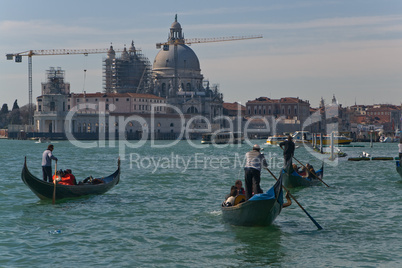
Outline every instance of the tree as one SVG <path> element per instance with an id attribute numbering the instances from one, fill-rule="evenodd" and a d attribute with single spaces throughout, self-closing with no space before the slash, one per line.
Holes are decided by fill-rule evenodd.
<path id="1" fill-rule="evenodd" d="M 0 111 L 0 114 L 8 114 L 9 113 L 8 106 L 6 103 L 4 104 L 3 105 Z"/>
<path id="2" fill-rule="evenodd" d="M 19 107 L 17 103 L 17 99 L 16 99 L 13 105 L 12 111 L 19 109 Z"/>

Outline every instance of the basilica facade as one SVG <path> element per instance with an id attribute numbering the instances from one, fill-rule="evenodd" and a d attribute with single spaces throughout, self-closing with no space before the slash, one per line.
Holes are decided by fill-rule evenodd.
<path id="1" fill-rule="evenodd" d="M 146 58 L 135 49 L 133 41 L 128 51 L 125 49 L 120 57 L 116 56 L 112 46 L 104 62 L 104 92 L 90 93 L 70 93 L 70 84 L 64 81 L 64 70 L 52 68 L 47 71 L 48 81 L 42 84 L 42 95 L 37 97 L 37 106 L 34 116 L 36 132 L 44 134 L 62 135 L 69 131 L 83 137 L 92 138 L 91 133 L 99 136 L 100 132 L 116 133 L 122 130 L 117 121 L 118 117 L 126 118 L 124 131 L 128 134 L 135 133 L 135 138 L 140 138 L 145 134 L 151 137 L 174 138 L 183 132 L 183 127 L 204 131 L 214 131 L 223 127 L 224 122 L 215 119 L 223 115 L 223 97 L 216 86 L 212 88 L 202 75 L 198 58 L 192 49 L 186 45 L 181 26 L 176 17 L 170 28 L 170 33 L 167 42 L 160 45 L 160 49 L 153 62 L 152 69 Z M 142 117 L 142 122 L 127 122 L 133 116 Z M 67 117 L 74 110 L 74 118 Z M 207 129 L 208 122 L 212 128 Z"/>

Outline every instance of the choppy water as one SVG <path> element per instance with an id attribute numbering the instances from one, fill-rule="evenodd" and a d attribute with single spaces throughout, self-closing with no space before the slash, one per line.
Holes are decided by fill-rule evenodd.
<path id="1" fill-rule="evenodd" d="M 293 194 L 304 207 L 324 229 L 319 231 L 296 204 L 284 209 L 271 227 L 233 227 L 222 222 L 220 208 L 223 196 L 228 192 L 235 179 L 242 178 L 243 174 L 237 159 L 249 150 L 250 146 L 216 148 L 212 146 L 193 148 L 185 140 L 170 148 L 152 148 L 150 142 L 139 148 L 126 148 L 122 165 L 121 182 L 105 195 L 58 201 L 55 206 L 49 201 L 40 201 L 22 182 L 20 176 L 24 155 L 28 160 L 28 166 L 33 174 L 41 176 L 41 154 L 48 144 L 37 144 L 32 141 L 0 140 L 1 181 L 0 186 L 0 267 L 245 267 L 402 267 L 402 180 L 395 170 L 395 161 L 375 161 L 353 162 L 340 159 L 337 165 L 325 165 L 324 181 L 332 187 L 321 186 L 294 190 Z M 98 176 L 111 174 L 115 170 L 120 149 L 107 145 L 102 148 L 79 148 L 66 141 L 56 142 L 54 154 L 59 158 L 58 168 L 71 168 L 78 179 L 82 179 L 89 175 Z M 350 156 L 357 156 L 364 150 L 375 156 L 397 156 L 397 144 L 376 144 L 371 149 L 367 143 L 364 148 L 342 148 Z M 266 146 L 265 153 L 270 161 L 273 172 L 278 175 L 281 160 L 279 147 Z M 297 159 L 319 167 L 322 163 L 302 147 L 296 150 Z M 275 181 L 268 173 L 263 173 L 262 186 L 266 191 Z M 169 141 L 158 141 L 155 145 L 167 145 Z M 263 145 L 264 140 L 252 141 Z"/>

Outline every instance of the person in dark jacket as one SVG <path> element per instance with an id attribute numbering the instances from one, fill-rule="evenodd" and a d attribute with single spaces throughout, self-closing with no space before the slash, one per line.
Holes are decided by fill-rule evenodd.
<path id="1" fill-rule="evenodd" d="M 288 135 L 288 136 L 287 140 L 284 141 L 279 144 L 279 145 L 283 150 L 284 162 L 285 168 L 291 160 L 294 155 L 295 147 L 295 143 L 294 145 L 293 139 L 291 135 Z"/>

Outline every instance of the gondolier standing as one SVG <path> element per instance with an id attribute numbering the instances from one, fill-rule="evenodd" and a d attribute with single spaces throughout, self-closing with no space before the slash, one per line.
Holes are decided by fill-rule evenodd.
<path id="1" fill-rule="evenodd" d="M 52 159 L 56 161 L 56 163 L 58 159 L 52 153 L 54 146 L 51 144 L 49 144 L 47 150 L 44 151 L 42 157 L 42 164 L 43 180 L 46 181 L 52 182 L 52 175 L 51 161 Z"/>
<path id="2" fill-rule="evenodd" d="M 400 139 L 400 143 L 398 144 L 399 152 L 399 159 L 401 164 L 402 162 L 402 136 Z"/>
<path id="3" fill-rule="evenodd" d="M 250 199 L 254 193 L 255 194 L 261 193 L 263 192 L 260 186 L 260 181 L 261 165 L 267 168 L 267 163 L 264 155 L 260 153 L 260 147 L 258 144 L 254 144 L 252 151 L 246 152 L 246 163 L 244 168 L 245 170 L 245 184 L 246 200 Z"/>
<path id="4" fill-rule="evenodd" d="M 292 140 L 292 136 L 290 135 L 289 134 L 287 140 L 284 141 L 279 144 L 279 145 L 283 150 L 284 162 L 285 168 L 289 162 L 292 158 L 294 156 L 295 146 L 294 142 Z"/>

